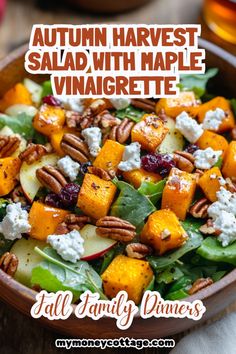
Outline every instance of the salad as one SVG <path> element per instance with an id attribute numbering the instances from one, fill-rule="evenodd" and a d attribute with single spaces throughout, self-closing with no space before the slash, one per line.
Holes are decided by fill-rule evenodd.
<path id="1" fill-rule="evenodd" d="M 21 283 L 38 291 L 42 289 L 52 292 L 60 290 L 71 290 L 75 303 L 86 289 L 98 293 L 102 299 L 111 299 L 121 290 L 126 290 L 130 299 L 139 305 L 145 290 L 157 290 L 166 299 L 172 300 L 181 299 L 193 294 L 219 280 L 236 266 L 236 132 L 234 114 L 236 100 L 211 95 L 206 90 L 207 80 L 217 74 L 217 69 L 210 69 L 203 75 L 184 75 L 181 80 L 179 96 L 173 98 L 149 99 L 85 99 L 53 96 L 50 81 L 39 84 L 27 78 L 10 89 L 0 100 L 0 268 Z"/>

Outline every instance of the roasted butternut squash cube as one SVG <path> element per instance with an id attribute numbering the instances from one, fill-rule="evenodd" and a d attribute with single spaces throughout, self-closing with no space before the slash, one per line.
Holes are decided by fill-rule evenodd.
<path id="1" fill-rule="evenodd" d="M 147 171 L 142 168 L 134 170 L 131 171 L 123 172 L 123 176 L 124 180 L 132 184 L 135 188 L 139 188 L 142 182 L 146 181 L 147 182 L 151 182 L 155 183 L 161 180 L 162 179 L 160 175 L 156 173 L 150 172 Z"/>
<path id="2" fill-rule="evenodd" d="M 147 221 L 141 233 L 141 242 L 150 245 L 160 256 L 167 251 L 173 249 L 180 247 L 187 239 L 187 235 L 185 231 L 181 225 L 177 217 L 173 211 L 165 209 L 163 209 L 155 212 L 149 216 Z"/>
<path id="3" fill-rule="evenodd" d="M 165 111 L 166 115 L 173 118 L 177 117 L 180 113 L 184 111 L 188 113 L 188 114 L 192 116 L 196 116 L 199 107 L 199 103 L 196 98 L 194 92 L 190 91 L 183 91 L 185 92 L 180 92 L 178 96 L 174 97 L 166 98 L 162 98 L 157 102 L 156 107 L 156 113 L 158 114 L 163 110 Z"/>
<path id="4" fill-rule="evenodd" d="M 235 121 L 233 113 L 230 106 L 230 103 L 226 98 L 218 96 L 203 104 L 199 107 L 198 114 L 197 114 L 199 122 L 202 123 L 204 119 L 207 112 L 207 111 L 212 110 L 214 111 L 217 108 L 221 108 L 225 113 L 225 117 L 219 127 L 216 131 L 217 132 L 221 133 L 230 130 L 234 127 L 235 123 Z"/>
<path id="5" fill-rule="evenodd" d="M 170 173 L 166 184 L 163 191 L 162 200 L 162 209 L 169 209 L 173 211 L 180 220 L 185 220 L 187 212 L 192 202 L 195 193 L 196 187 L 196 178 L 193 174 L 182 171 L 177 168 L 172 168 Z"/>
<path id="6" fill-rule="evenodd" d="M 163 120 L 162 120 L 155 115 L 153 114 L 145 114 L 140 122 L 135 125 L 132 130 L 131 135 L 132 142 L 139 142 L 142 148 L 149 151 L 154 152 L 161 143 L 165 137 L 169 130 L 164 124 Z"/>
<path id="7" fill-rule="evenodd" d="M 31 226 L 30 237 L 43 241 L 47 239 L 48 235 L 54 234 L 57 227 L 63 221 L 65 217 L 69 212 L 65 210 L 57 208 L 51 207 L 42 203 L 38 202 L 34 202 L 30 210 L 29 215 L 29 222 Z"/>
<path id="8" fill-rule="evenodd" d="M 124 150 L 124 145 L 112 140 L 106 140 L 105 144 L 104 144 L 95 160 L 93 164 L 94 166 L 105 170 L 109 172 L 109 171 L 117 173 L 118 165 L 122 159 L 123 154 Z"/>
<path id="9" fill-rule="evenodd" d="M 60 107 L 52 106 L 45 104 L 43 104 L 40 108 L 39 112 L 37 114 L 34 118 L 33 121 L 33 125 L 36 130 L 43 134 L 47 136 L 51 136 L 54 133 L 59 132 L 62 128 L 65 122 L 65 113 L 64 109 Z"/>
<path id="10" fill-rule="evenodd" d="M 85 214 L 95 219 L 98 219 L 107 215 L 108 213 L 116 192 L 116 188 L 114 184 L 110 181 L 106 181 L 93 174 L 86 173 L 79 194 L 78 198 L 77 205 Z"/>
<path id="11" fill-rule="evenodd" d="M 21 160 L 19 158 L 11 157 L 8 157 L 4 158 L 0 158 L 0 196 L 4 196 L 11 192 L 17 183 L 17 176 L 19 172 L 21 164 Z"/>
<path id="12" fill-rule="evenodd" d="M 137 305 L 141 302 L 142 296 L 145 289 L 153 278 L 153 272 L 148 262 L 143 260 L 139 260 L 122 255 L 117 255 L 113 260 L 102 275 L 103 285 L 104 291 L 107 297 L 112 298 L 116 296 L 118 292 L 123 290 L 127 292 L 129 300 L 133 300 Z"/>
<path id="13" fill-rule="evenodd" d="M 222 175 L 220 170 L 218 167 L 214 167 L 209 170 L 205 171 L 203 175 L 199 178 L 198 184 L 201 188 L 205 195 L 211 202 L 215 202 L 217 200 L 216 193 L 220 189 L 221 185 Z"/>
<path id="14" fill-rule="evenodd" d="M 210 147 L 214 150 L 222 150 L 224 156 L 225 150 L 226 150 L 228 146 L 228 142 L 227 141 L 223 136 L 216 133 L 212 132 L 208 130 L 205 130 L 202 135 L 198 140 L 196 143 L 196 145 L 198 145 L 200 149 L 204 150 L 205 149 L 208 147 Z"/>
<path id="15" fill-rule="evenodd" d="M 59 131 L 55 132 L 50 135 L 50 142 L 53 148 L 58 155 L 62 157 L 66 155 L 65 154 L 60 145 L 64 134 L 69 133 L 71 133 L 76 134 L 76 130 L 72 128 L 64 127 Z"/>
<path id="16" fill-rule="evenodd" d="M 5 93 L 3 97 L 0 101 L 0 111 L 3 112 L 9 107 L 12 105 L 19 104 L 32 105 L 32 102 L 30 93 L 24 85 L 20 83 L 17 83 L 17 84 Z"/>
<path id="17" fill-rule="evenodd" d="M 224 177 L 228 177 L 233 178 L 231 177 L 236 177 L 236 141 L 231 141 L 225 153 L 223 164 L 222 172 L 224 176 Z"/>

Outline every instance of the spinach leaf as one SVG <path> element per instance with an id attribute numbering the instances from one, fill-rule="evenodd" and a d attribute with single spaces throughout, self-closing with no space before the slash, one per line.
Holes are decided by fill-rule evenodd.
<path id="1" fill-rule="evenodd" d="M 27 140 L 33 138 L 35 130 L 34 129 L 32 125 L 32 116 L 30 116 L 25 113 L 21 113 L 16 116 L 17 117 L 8 116 L 4 114 L 0 114 L 0 129 L 7 125 L 7 126 L 11 128 L 14 132 L 19 134 Z"/>
<path id="2" fill-rule="evenodd" d="M 177 260 L 187 253 L 197 248 L 201 245 L 203 238 L 199 232 L 195 232 L 194 230 L 189 227 L 186 231 L 187 231 L 189 237 L 185 244 L 175 251 L 172 252 L 165 256 L 159 256 L 161 257 L 154 256 L 150 256 L 149 255 L 148 260 L 150 264 L 155 271 L 160 271 L 176 262 Z"/>
<path id="3" fill-rule="evenodd" d="M 153 276 L 150 282 L 147 286 L 144 291 L 150 290 L 151 291 L 155 290 L 154 289 L 155 281 L 155 276 Z"/>
<path id="4" fill-rule="evenodd" d="M 221 279 L 227 272 L 226 270 L 222 271 L 219 271 L 215 272 L 212 276 L 212 280 L 215 282 Z"/>
<path id="5" fill-rule="evenodd" d="M 178 300 L 188 297 L 189 295 L 185 290 L 181 289 L 180 289 L 176 291 L 171 293 L 166 294 L 165 298 L 166 300 L 170 300 L 175 301 L 173 300 Z"/>
<path id="6" fill-rule="evenodd" d="M 189 277 L 185 275 L 179 279 L 172 285 L 171 286 L 169 289 L 169 293 L 175 292 L 176 291 L 182 289 L 186 290 L 187 288 L 191 286 L 192 282 L 192 279 Z"/>
<path id="7" fill-rule="evenodd" d="M 211 68 L 210 70 L 209 68 L 205 74 L 185 74 L 180 76 L 180 83 L 179 85 L 180 89 L 184 91 L 189 90 L 194 91 L 197 96 L 199 97 L 203 96 L 206 91 L 206 86 L 209 79 L 213 77 L 218 73 L 218 69 L 216 68 Z"/>
<path id="8" fill-rule="evenodd" d="M 126 245 L 118 243 L 116 246 L 111 249 L 104 255 L 103 260 L 99 274 L 102 274 L 115 257 L 116 256 L 123 253 Z"/>
<path id="9" fill-rule="evenodd" d="M 166 179 L 164 179 L 156 183 L 146 181 L 142 182 L 142 183 L 138 190 L 139 192 L 149 198 L 150 200 L 154 205 L 161 199 L 163 190 L 166 183 Z"/>
<path id="10" fill-rule="evenodd" d="M 113 204 L 111 208 L 111 215 L 116 216 L 128 221 L 132 224 L 138 228 L 142 225 L 147 216 L 156 210 L 155 206 L 151 202 L 147 197 L 142 194 L 129 184 L 114 178 L 113 182 L 118 188 L 121 191 L 117 199 Z"/>
<path id="11" fill-rule="evenodd" d="M 5 252 L 9 251 L 14 242 L 15 241 L 5 239 L 5 238 L 1 233 L 0 235 L 0 256 L 4 254 Z M 9 203 L 9 201 L 3 198 L 0 198 L 0 221 L 2 221 L 2 220 L 6 214 L 6 208 Z"/>
<path id="12" fill-rule="evenodd" d="M 200 247 L 198 248 L 197 253 L 206 259 L 218 262 L 223 262 L 227 263 L 232 264 L 236 267 L 236 242 L 235 242 L 230 245 L 226 247 L 223 247 L 217 239 L 213 237 L 207 237 L 202 243 Z"/>
<path id="13" fill-rule="evenodd" d="M 48 81 L 44 81 L 41 85 L 42 85 L 42 91 L 41 98 L 42 98 L 53 93 L 52 90 L 51 82 L 50 80 L 46 80 Z"/>
<path id="14" fill-rule="evenodd" d="M 127 108 L 119 110 L 116 110 L 115 115 L 117 117 L 121 119 L 128 118 L 134 121 L 135 122 L 139 122 L 143 116 L 146 112 L 143 111 L 139 109 L 134 107 L 131 105 L 130 104 Z"/>
<path id="15" fill-rule="evenodd" d="M 180 278 L 184 275 L 180 268 L 174 264 L 173 266 L 168 267 L 163 271 L 156 276 L 156 281 L 159 283 L 164 282 L 165 284 L 169 284 L 175 281 Z"/>
<path id="16" fill-rule="evenodd" d="M 220 156 L 217 161 L 214 165 L 214 167 L 219 167 L 217 168 L 221 169 L 223 162 L 223 158 Z"/>
<path id="17" fill-rule="evenodd" d="M 37 247 L 34 250 L 46 260 L 43 261 L 33 268 L 32 273 L 31 283 L 39 285 L 42 288 L 48 291 L 69 290 L 73 293 L 75 299 L 78 299 L 81 293 L 88 290 L 99 293 L 101 299 L 106 299 L 106 298 L 102 291 L 102 281 L 100 277 L 86 261 L 79 261 L 74 264 L 63 260 L 54 249 L 48 247 L 42 250 Z"/>

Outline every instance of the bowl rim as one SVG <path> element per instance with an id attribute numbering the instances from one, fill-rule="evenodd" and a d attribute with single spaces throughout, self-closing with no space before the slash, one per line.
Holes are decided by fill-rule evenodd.
<path id="1" fill-rule="evenodd" d="M 195 294 L 183 299 L 185 301 L 192 302 L 198 300 L 204 301 L 221 291 L 229 285 L 234 282 L 236 282 L 236 269 L 233 270 L 223 277 L 223 278 L 209 286 L 201 290 Z M 11 277 L 4 272 L 0 268 L 0 285 L 4 285 L 4 288 L 16 294 L 20 294 L 21 298 L 26 298 L 33 304 L 35 301 L 37 293 L 36 291 L 22 284 Z M 199 46 L 205 49 L 226 61 L 232 66 L 236 68 L 236 57 L 214 44 L 204 39 L 199 38 Z M 16 49 L 0 60 L 0 71 L 7 67 L 9 65 L 15 60 L 23 56 L 28 49 L 28 44 L 26 44 Z M 0 297 L 4 300 L 4 296 L 0 293 Z M 141 317 L 137 313 L 135 317 Z M 76 305 L 73 305 L 74 309 Z"/>

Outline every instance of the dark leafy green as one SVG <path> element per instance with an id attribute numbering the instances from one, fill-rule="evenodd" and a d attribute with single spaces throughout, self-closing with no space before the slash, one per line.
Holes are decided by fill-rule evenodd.
<path id="1" fill-rule="evenodd" d="M 185 275 L 180 278 L 172 285 L 171 285 L 169 289 L 169 293 L 175 292 L 181 289 L 187 290 L 186 289 L 191 286 L 192 282 L 192 281 L 191 277 Z"/>
<path id="2" fill-rule="evenodd" d="M 151 202 L 147 197 L 142 194 L 133 187 L 127 183 L 119 180 L 115 178 L 113 181 L 120 191 L 120 193 L 117 199 L 114 203 L 111 208 L 111 215 L 116 216 L 128 221 L 134 225 L 138 228 L 142 225 L 147 216 L 156 210 L 155 206 Z"/>
<path id="3" fill-rule="evenodd" d="M 64 261 L 52 248 L 48 247 L 42 250 L 37 247 L 34 250 L 43 257 L 44 261 L 40 262 L 32 271 L 32 276 L 31 281 L 32 285 L 38 285 L 45 290 L 55 292 L 59 290 L 70 290 L 73 294 L 75 300 L 78 299 L 81 293 L 88 290 L 99 293 L 101 299 L 106 299 L 106 298 L 102 291 L 102 281 L 100 277 L 88 263 L 84 261 L 79 261 L 73 265 L 73 263 Z"/>
<path id="4" fill-rule="evenodd" d="M 36 143 L 40 143 L 44 144 L 47 140 L 44 136 L 34 130 L 36 129 L 33 128 L 32 121 L 33 117 L 28 115 L 25 113 L 21 113 L 16 116 L 17 117 L 9 116 L 4 114 L 0 114 L 0 129 L 1 129 L 5 126 L 7 126 L 12 129 L 14 133 L 20 134 L 21 136 L 27 140 L 33 139 Z"/>
<path id="5" fill-rule="evenodd" d="M 142 183 L 138 190 L 139 192 L 149 198 L 150 200 L 154 205 L 161 199 L 164 187 L 166 183 L 166 179 L 164 179 L 156 183 L 146 181 L 142 182 Z"/>
<path id="6" fill-rule="evenodd" d="M 236 267 L 236 242 L 235 242 L 230 245 L 226 247 L 223 247 L 217 239 L 213 237 L 207 237 L 202 243 L 200 247 L 198 248 L 197 253 L 202 256 L 202 257 L 212 261 L 221 262 L 232 264 Z"/>
<path id="7" fill-rule="evenodd" d="M 5 238 L 1 233 L 0 235 L 0 256 L 6 252 L 9 251 L 14 242 L 14 241 L 9 240 L 5 239 Z M 5 198 L 0 198 L 0 221 L 2 221 L 2 220 L 6 214 L 6 208 L 9 203 L 8 200 L 4 199 Z"/>
<path id="8" fill-rule="evenodd" d="M 235 116 L 236 114 L 236 99 L 234 98 L 230 100 L 231 106 L 233 110 Z"/>
<path id="9" fill-rule="evenodd" d="M 180 289 L 176 291 L 171 293 L 166 294 L 165 298 L 166 300 L 170 300 L 175 301 L 173 300 L 178 300 L 188 297 L 189 295 L 185 290 L 181 289 Z"/>
<path id="10" fill-rule="evenodd" d="M 188 225 L 185 223 L 184 227 L 187 232 L 189 237 L 185 244 L 181 247 L 165 256 L 158 257 L 156 256 L 152 256 L 148 257 L 148 262 L 149 260 L 150 264 L 155 271 L 158 271 L 162 270 L 170 265 L 171 265 L 181 258 L 182 256 L 191 251 L 196 249 L 201 245 L 203 238 L 200 233 L 194 230 L 195 225 L 190 227 L 191 224 Z"/>
<path id="11" fill-rule="evenodd" d="M 118 110 L 115 112 L 115 116 L 121 119 L 128 118 L 136 122 L 139 122 L 144 114 L 145 114 L 145 112 L 139 109 L 134 107 L 131 105 L 128 106 L 128 107 L 124 109 Z"/>
<path id="12" fill-rule="evenodd" d="M 221 156 L 217 159 L 219 160 L 215 163 L 214 167 L 219 167 L 217 168 L 221 169 L 223 162 L 223 158 Z"/>
<path id="13" fill-rule="evenodd" d="M 197 96 L 199 97 L 203 96 L 206 91 L 206 88 L 208 80 L 213 77 L 218 73 L 218 69 L 216 68 L 211 68 L 210 70 L 209 68 L 205 74 L 187 74 L 181 75 L 180 79 L 180 83 L 179 85 L 180 89 L 184 91 L 189 90 L 194 91 Z"/>
<path id="14" fill-rule="evenodd" d="M 101 274 L 105 271 L 108 266 L 115 257 L 116 255 L 121 254 L 125 251 L 124 250 L 125 246 L 123 244 L 119 244 L 119 242 L 116 246 L 111 249 L 104 255 L 103 260 L 100 271 L 98 272 Z"/>
<path id="15" fill-rule="evenodd" d="M 165 284 L 169 284 L 177 280 L 183 276 L 183 273 L 179 267 L 174 264 L 173 266 L 168 267 L 163 271 L 162 272 L 157 274 L 156 279 L 157 282 L 159 283 L 164 282 Z"/>
<path id="16" fill-rule="evenodd" d="M 51 81 L 49 80 L 45 81 L 42 84 L 42 93 L 41 98 L 46 97 L 44 96 L 51 95 L 53 93 L 52 90 Z"/>

